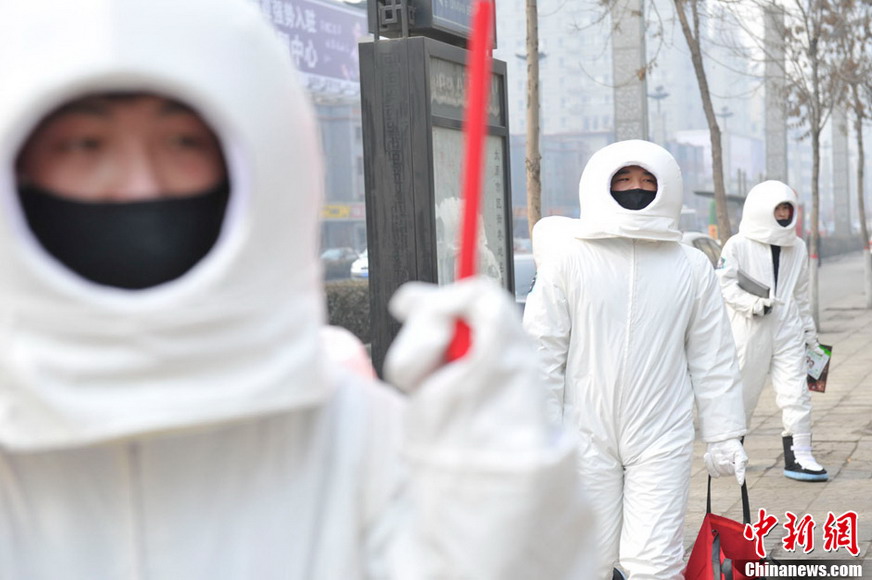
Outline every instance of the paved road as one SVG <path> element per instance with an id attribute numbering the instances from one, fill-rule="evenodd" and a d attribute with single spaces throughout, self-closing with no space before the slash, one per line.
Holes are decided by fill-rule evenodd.
<path id="1" fill-rule="evenodd" d="M 864 303 L 864 273 L 862 263 L 862 257 L 859 253 L 825 259 L 819 271 L 820 280 L 819 297 L 823 315 L 827 309 L 851 308 L 862 307 Z M 822 319 L 826 322 L 825 315 Z"/>
<path id="2" fill-rule="evenodd" d="M 830 558 L 845 564 L 863 564 L 863 578 L 872 579 L 872 310 L 864 309 L 862 254 L 857 253 L 824 261 L 820 270 L 820 336 L 822 343 L 834 345 L 834 354 L 826 393 L 812 393 L 815 458 L 831 473 L 830 481 L 823 483 L 803 483 L 784 478 L 780 412 L 775 404 L 771 386 L 765 389 L 751 423 L 745 445 L 750 459 L 747 477 L 753 522 L 761 508 L 778 518 L 778 525 L 764 538 L 767 551 L 776 558 L 800 560 Z M 706 472 L 702 461 L 705 445 L 697 441 L 685 540 L 688 554 L 705 511 Z M 861 554 L 855 558 L 843 547 L 833 552 L 824 551 L 824 525 L 829 512 L 838 518 L 851 511 L 858 513 L 856 539 Z M 786 552 L 781 544 L 787 532 L 782 526 L 788 511 L 801 518 L 808 513 L 816 524 L 813 532 L 814 548 L 810 554 L 804 554 L 801 544 L 794 553 Z M 714 511 L 741 521 L 741 503 L 735 482 L 722 477 L 713 484 Z"/>

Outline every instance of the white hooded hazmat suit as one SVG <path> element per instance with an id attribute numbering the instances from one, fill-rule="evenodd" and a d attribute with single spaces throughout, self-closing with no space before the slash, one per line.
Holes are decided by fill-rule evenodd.
<path id="1" fill-rule="evenodd" d="M 805 243 L 795 235 L 797 198 L 795 192 L 783 182 L 771 180 L 756 185 L 748 192 L 738 233 L 730 238 L 724 246 L 717 272 L 728 311 L 736 343 L 743 384 L 746 417 L 749 421 L 763 388 L 767 374 L 771 374 L 777 404 L 782 410 L 783 436 L 811 435 L 811 396 L 806 384 L 805 348 L 817 346 L 817 333 L 810 309 L 808 294 L 808 256 Z M 772 290 L 768 299 L 760 298 L 739 287 L 739 270 Z M 787 203 L 794 207 L 790 223 L 782 227 L 775 219 L 774 210 L 780 203 Z M 778 277 L 776 284 L 771 246 L 780 246 Z M 772 311 L 764 316 L 764 308 L 768 304 Z"/>
<path id="2" fill-rule="evenodd" d="M 711 264 L 701 252 L 678 243 L 682 185 L 679 167 L 667 150 L 646 141 L 624 141 L 603 148 L 592 156 L 581 177 L 579 188 L 581 216 L 570 238 L 565 220 L 554 221 L 558 233 L 534 230 L 534 249 L 541 234 L 554 255 L 539 258 L 537 280 L 525 306 L 524 327 L 535 337 L 547 377 L 551 412 L 554 419 L 579 433 L 581 476 L 594 504 L 602 563 L 597 578 L 607 579 L 617 562 L 635 579 L 665 580 L 680 578 L 683 564 L 683 529 L 692 459 L 694 400 L 697 406 L 702 440 L 716 443 L 743 435 L 745 428 L 736 355 L 723 302 Z M 655 199 L 643 210 L 628 210 L 619 205 L 609 192 L 612 176 L 622 167 L 637 165 L 657 176 L 658 188 Z M 554 237 L 566 237 L 565 243 L 555 243 Z"/>
<path id="3" fill-rule="evenodd" d="M 502 290 L 478 280 L 438 290 L 408 288 L 397 299 L 396 314 L 407 321 L 389 365 L 399 384 L 415 391 L 408 399 L 384 385 L 327 365 L 319 337 L 325 310 L 316 250 L 323 169 L 314 115 L 290 66 L 288 51 L 251 3 L 232 0 L 50 0 L 38 3 L 0 0 L 0 337 L 0 579 L 245 579 L 352 580 L 358 578 L 583 578 L 584 508 L 575 473 L 574 446 L 547 424 L 543 397 L 538 397 L 532 351 Z M 204 116 L 222 142 L 232 190 L 220 237 L 211 252 L 181 278 L 134 292 L 91 283 L 54 261 L 29 231 L 17 199 L 13 166 L 17 152 L 41 117 L 72 98 L 104 92 L 154 92 L 186 102 Z M 457 316 L 468 319 L 474 344 L 467 357 L 440 368 L 442 355 Z"/>

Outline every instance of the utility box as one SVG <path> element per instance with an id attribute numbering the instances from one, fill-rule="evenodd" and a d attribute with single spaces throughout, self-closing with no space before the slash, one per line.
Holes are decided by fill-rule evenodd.
<path id="1" fill-rule="evenodd" d="M 400 327 L 387 311 L 388 300 L 403 283 L 413 280 L 444 284 L 455 280 L 461 225 L 461 183 L 465 140 L 462 130 L 466 101 L 466 61 L 469 51 L 426 37 L 375 40 L 360 44 L 361 91 L 367 218 L 372 360 L 380 375 L 385 353 Z M 505 62 L 494 60 L 487 114 L 486 149 L 477 263 L 479 272 L 498 281 L 507 291 L 513 293 L 512 228 Z"/>

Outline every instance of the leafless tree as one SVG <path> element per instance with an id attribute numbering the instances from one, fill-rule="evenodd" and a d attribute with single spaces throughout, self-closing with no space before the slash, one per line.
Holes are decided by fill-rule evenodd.
<path id="1" fill-rule="evenodd" d="M 839 38 L 844 31 L 840 14 L 844 5 L 854 0 L 784 0 L 781 4 L 785 10 L 786 18 L 784 30 L 785 46 L 785 84 L 789 115 L 805 130 L 803 136 L 810 139 L 812 159 L 810 230 L 809 236 L 810 272 L 810 288 L 812 311 L 815 322 L 819 320 L 818 257 L 820 250 L 819 222 L 820 200 L 820 156 L 821 134 L 831 115 L 834 106 L 844 101 L 846 87 L 841 70 L 844 60 Z"/>
<path id="2" fill-rule="evenodd" d="M 872 96 L 872 55 L 869 48 L 869 40 L 872 36 L 872 7 L 867 2 L 843 2 L 840 14 L 842 20 L 840 40 L 844 61 L 840 71 L 847 86 L 846 106 L 853 115 L 858 158 L 856 170 L 858 207 L 860 234 L 864 251 L 864 286 L 866 301 L 866 308 L 872 308 L 872 254 L 869 247 L 869 235 L 866 220 L 864 181 L 865 149 L 863 134 L 864 121 L 868 118 L 869 103 Z"/>
<path id="3" fill-rule="evenodd" d="M 536 0 L 526 0 L 526 48 L 527 82 L 526 137 L 526 185 L 528 229 L 530 239 L 532 239 L 532 229 L 541 218 L 541 157 L 539 144 L 540 134 L 539 73 L 538 9 Z"/>
<path id="4" fill-rule="evenodd" d="M 861 99 L 861 91 L 859 85 L 852 85 L 850 89 L 852 96 L 852 106 L 855 117 L 855 133 L 857 145 L 858 158 L 856 171 L 857 175 L 857 191 L 859 224 L 864 256 L 864 288 L 866 309 L 872 308 L 872 251 L 870 251 L 869 236 L 866 219 L 864 178 L 865 154 L 863 131 L 864 121 L 867 117 L 865 104 Z M 868 99 L 869 94 L 868 89 L 863 92 Z"/>
<path id="5" fill-rule="evenodd" d="M 732 234 L 726 199 L 721 132 L 715 112 L 705 70 L 700 29 L 700 5 L 703 0 L 672 0 L 689 50 L 699 89 L 702 104 L 709 131 L 712 158 L 713 184 L 719 239 L 723 245 Z"/>

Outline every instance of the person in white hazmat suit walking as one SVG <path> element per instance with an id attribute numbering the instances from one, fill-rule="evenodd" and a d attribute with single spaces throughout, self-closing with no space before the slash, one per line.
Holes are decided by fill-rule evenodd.
<path id="1" fill-rule="evenodd" d="M 593 503 L 601 564 L 596 578 L 608 579 L 617 564 L 634 580 L 668 580 L 681 578 L 683 563 L 683 530 L 691 471 L 694 434 L 693 406 L 697 405 L 701 438 L 708 443 L 706 465 L 713 476 L 732 474 L 742 482 L 747 458 L 739 439 L 746 432 L 736 354 L 725 309 L 711 264 L 700 251 L 680 244 L 677 224 L 683 195 L 679 165 L 664 148 L 649 142 L 635 140 L 615 143 L 596 152 L 585 167 L 579 184 L 580 218 L 572 228 L 564 218 L 555 222 L 552 232 L 547 218 L 536 225 L 533 242 L 539 270 L 524 313 L 524 327 L 536 340 L 547 382 L 552 418 L 578 433 L 581 477 Z M 535 250 L 541 238 L 549 250 Z"/>
<path id="2" fill-rule="evenodd" d="M 782 411 L 782 437 L 786 478 L 805 481 L 827 481 L 828 473 L 812 456 L 811 395 L 807 387 L 806 349 L 820 350 L 816 328 L 811 313 L 808 294 L 808 256 L 805 243 L 796 236 L 797 200 L 795 192 L 784 182 L 769 180 L 754 186 L 747 194 L 738 233 L 726 241 L 717 270 L 737 346 L 743 384 L 746 418 L 750 421 L 768 374 L 776 394 L 776 403 Z M 757 296 L 752 289 L 767 296 Z"/>
<path id="3" fill-rule="evenodd" d="M 534 352 L 503 289 L 479 279 L 436 290 L 422 285 L 403 287 L 391 305 L 405 324 L 386 362 L 387 373 L 409 396 L 328 362 L 319 339 L 325 309 L 317 251 L 323 168 L 315 117 L 290 64 L 288 50 L 252 3 L 232 0 L 99 0 L 27 2 L 0 0 L 0 263 L 0 579 L 277 579 L 320 580 L 452 578 L 488 579 L 585 578 L 587 511 L 577 478 L 573 442 L 550 425 L 536 372 Z M 462 360 L 442 364 L 457 317 L 472 327 L 473 347 Z"/>

